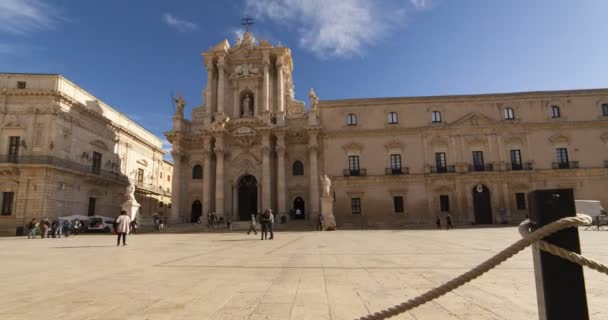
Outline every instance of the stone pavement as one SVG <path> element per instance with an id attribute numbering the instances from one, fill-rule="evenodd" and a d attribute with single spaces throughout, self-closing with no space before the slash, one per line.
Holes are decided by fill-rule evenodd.
<path id="1" fill-rule="evenodd" d="M 83 235 L 66 239 L 48 239 L 0 238 L 0 319 L 90 319 L 315 319 L 350 319 L 402 302 L 462 273 L 517 239 L 519 235 L 514 227 L 482 229 L 466 229 L 449 231 L 421 230 L 387 231 L 278 232 L 274 241 L 262 241 L 256 236 L 238 233 L 160 234 L 130 235 L 127 247 L 115 247 L 115 237 L 108 235 Z M 529 320 L 538 318 L 531 253 L 529 248 L 493 271 L 439 299 L 393 319 L 490 319 Z M 591 319 L 608 319 L 608 277 L 585 268 L 588 299 Z M 608 263 L 608 232 L 581 231 L 584 254 Z"/>

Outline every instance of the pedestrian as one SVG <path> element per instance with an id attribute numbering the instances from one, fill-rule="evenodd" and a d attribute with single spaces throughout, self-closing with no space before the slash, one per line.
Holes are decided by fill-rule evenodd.
<path id="1" fill-rule="evenodd" d="M 256 234 L 257 236 L 256 223 L 256 219 L 254 214 L 252 212 L 251 216 L 250 225 L 249 229 L 247 233 L 248 235 L 253 231 L 255 236 Z"/>
<path id="2" fill-rule="evenodd" d="M 158 230 L 159 221 L 159 217 L 158 213 L 155 213 L 153 217 L 154 229 L 157 230 Z"/>
<path id="3" fill-rule="evenodd" d="M 73 230 L 75 235 L 79 235 L 81 230 L 81 225 L 82 225 L 81 221 L 77 218 L 76 218 L 73 225 Z"/>
<path id="4" fill-rule="evenodd" d="M 28 232 L 28 239 L 34 239 L 36 235 L 36 231 L 39 225 L 39 224 L 36 218 L 33 218 L 27 226 Z"/>
<path id="5" fill-rule="evenodd" d="M 267 227 L 268 232 L 269 230 L 270 236 L 269 240 L 271 240 L 274 238 L 273 231 L 273 227 L 275 220 L 274 214 L 273 214 L 271 209 L 268 209 L 269 215 L 269 219 Z"/>
<path id="6" fill-rule="evenodd" d="M 323 218 L 324 220 L 322 213 L 320 213 L 319 216 L 317 228 L 318 231 L 323 231 Z"/>
<path id="7" fill-rule="evenodd" d="M 53 231 L 53 237 L 56 238 L 61 238 L 63 229 L 63 224 L 62 220 L 58 219 L 53 222 L 54 226 Z"/>
<path id="8" fill-rule="evenodd" d="M 453 229 L 452 221 L 451 216 L 450 214 L 447 214 L 446 219 L 446 226 L 447 224 L 446 229 L 448 230 Z"/>
<path id="9" fill-rule="evenodd" d="M 121 237 L 122 237 L 123 246 L 126 246 L 126 236 L 129 232 L 129 229 L 131 221 L 130 217 L 128 216 L 126 211 L 122 210 L 120 215 L 115 219 L 116 228 L 115 230 L 118 236 L 117 239 L 117 246 L 119 246 Z"/>
<path id="10" fill-rule="evenodd" d="M 70 236 L 71 226 L 71 220 L 66 220 L 64 224 L 63 225 L 63 232 L 66 238 Z"/>
<path id="11" fill-rule="evenodd" d="M 268 238 L 268 224 L 270 220 L 269 213 L 266 209 L 261 215 L 260 221 L 261 227 L 261 240 L 264 240 Z"/>
<path id="12" fill-rule="evenodd" d="M 48 236 L 51 225 L 51 224 L 48 218 L 44 218 L 39 225 L 39 226 L 41 230 L 41 238 L 47 238 Z"/>
<path id="13" fill-rule="evenodd" d="M 439 231 L 441 228 L 441 220 L 439 216 L 436 216 L 436 226 Z"/>
<path id="14" fill-rule="evenodd" d="M 232 229 L 232 224 L 231 219 L 229 216 L 226 220 L 227 225 L 227 229 L 230 231 L 232 230 L 231 227 Z"/>
<path id="15" fill-rule="evenodd" d="M 134 234 L 136 234 L 138 225 L 137 222 L 136 218 L 132 220 L 130 224 L 130 232 Z"/>

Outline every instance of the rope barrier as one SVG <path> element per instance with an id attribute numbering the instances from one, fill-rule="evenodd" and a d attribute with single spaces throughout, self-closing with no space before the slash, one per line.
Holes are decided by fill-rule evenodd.
<path id="1" fill-rule="evenodd" d="M 590 216 L 578 214 L 576 217 L 569 217 L 560 219 L 529 233 L 530 221 L 526 219 L 519 227 L 519 231 L 524 237 L 511 245 L 494 256 L 488 259 L 474 268 L 455 278 L 419 296 L 389 308 L 358 318 L 358 320 L 382 320 L 403 313 L 428 302 L 434 300 L 482 275 L 508 259 L 521 251 L 530 245 L 538 242 L 545 237 L 560 230 L 571 227 L 576 227 L 591 224 L 592 220 Z M 549 249 L 559 253 L 557 255 L 563 254 L 568 260 L 588 266 L 595 265 L 595 270 L 608 270 L 608 268 L 598 263 L 566 250 L 556 247 L 558 250 L 539 244 L 539 248 L 545 247 Z M 563 250 L 569 252 L 564 254 Z M 573 254 L 579 257 L 573 257 L 572 254 Z"/>

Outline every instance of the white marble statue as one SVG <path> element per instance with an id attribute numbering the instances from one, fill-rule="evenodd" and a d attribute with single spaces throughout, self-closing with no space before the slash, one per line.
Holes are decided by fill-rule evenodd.
<path id="1" fill-rule="evenodd" d="M 127 195 L 127 201 L 136 201 L 135 198 L 134 191 L 135 193 L 135 187 L 133 185 L 129 185 L 127 188 L 126 197 Z"/>
<path id="2" fill-rule="evenodd" d="M 242 102 L 242 113 L 244 117 L 248 117 L 252 116 L 251 99 L 250 94 L 246 94 L 245 97 Z"/>
<path id="3" fill-rule="evenodd" d="M 318 102 L 318 98 L 316 94 L 313 89 L 312 87 L 309 92 L 309 100 L 310 106 L 309 104 L 310 110 L 316 110 Z"/>
<path id="4" fill-rule="evenodd" d="M 323 196 L 330 195 L 331 181 L 327 175 L 323 175 L 321 176 L 322 190 L 322 194 Z"/>

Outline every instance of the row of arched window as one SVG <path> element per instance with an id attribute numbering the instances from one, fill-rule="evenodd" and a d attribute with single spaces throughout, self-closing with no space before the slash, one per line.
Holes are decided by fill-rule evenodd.
<path id="1" fill-rule="evenodd" d="M 515 113 L 512 107 L 504 107 L 504 120 L 515 120 Z M 351 113 L 346 116 L 346 122 L 347 126 L 356 126 L 358 123 L 356 114 Z M 560 107 L 556 105 L 552 105 L 550 108 L 550 113 L 552 118 L 560 118 L 561 114 Z M 432 111 L 431 118 L 432 123 L 442 123 L 442 115 L 440 111 Z M 388 124 L 398 124 L 398 114 L 395 112 L 388 112 Z M 608 117 L 608 103 L 602 103 L 601 106 L 601 115 L 607 117 Z"/>
<path id="2" fill-rule="evenodd" d="M 293 163 L 292 168 L 292 175 L 295 176 L 303 176 L 304 174 L 304 166 L 302 162 L 298 160 Z M 192 179 L 195 180 L 199 180 L 203 178 L 203 169 L 201 165 L 198 164 L 192 167 Z"/>

